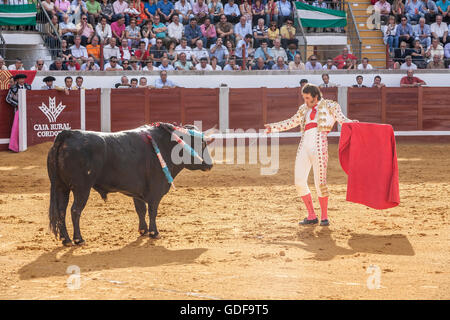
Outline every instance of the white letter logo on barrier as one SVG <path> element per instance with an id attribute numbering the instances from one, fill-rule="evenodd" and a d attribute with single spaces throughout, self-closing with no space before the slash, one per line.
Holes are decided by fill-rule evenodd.
<path id="1" fill-rule="evenodd" d="M 39 108 L 46 116 L 48 119 L 50 123 L 55 123 L 58 117 L 65 108 L 65 107 L 67 107 L 60 102 L 57 107 L 55 101 L 56 97 L 51 98 L 50 96 L 49 98 L 49 106 L 46 106 L 43 102 L 42 104 Z"/>

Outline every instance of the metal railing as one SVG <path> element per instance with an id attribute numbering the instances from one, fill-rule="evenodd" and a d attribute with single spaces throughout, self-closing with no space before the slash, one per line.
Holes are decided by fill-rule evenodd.
<path id="1" fill-rule="evenodd" d="M 362 43 L 360 35 L 357 26 L 356 20 L 353 13 L 351 6 L 351 3 L 344 1 L 344 4 L 345 10 L 347 14 L 347 36 L 350 41 L 350 42 L 352 49 L 353 54 L 357 57 L 359 61 L 361 61 L 362 49 Z"/>
<path id="2" fill-rule="evenodd" d="M 0 28 L 0 56 L 4 58 L 5 60 L 6 52 L 6 43 L 2 33 L 2 31 Z"/>
<path id="3" fill-rule="evenodd" d="M 302 20 L 298 17 L 297 10 L 294 10 L 294 18 L 297 22 L 297 27 L 296 25 L 297 33 L 301 38 L 303 42 L 304 43 L 300 43 L 300 40 L 299 42 L 298 49 L 300 49 L 300 45 L 302 45 L 303 52 L 300 52 L 302 56 L 302 61 L 306 62 L 307 58 L 307 41 L 304 28 L 303 27 L 301 21 Z"/>
<path id="4" fill-rule="evenodd" d="M 36 29 L 40 34 L 46 46 L 54 59 L 57 56 L 60 50 L 62 41 L 60 35 L 51 21 L 51 19 L 47 12 L 44 8 L 41 0 L 37 0 L 38 4 L 37 10 L 38 10 L 36 18 Z"/>

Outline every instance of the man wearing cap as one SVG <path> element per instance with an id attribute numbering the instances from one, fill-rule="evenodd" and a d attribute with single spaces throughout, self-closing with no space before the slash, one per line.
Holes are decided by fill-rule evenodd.
<path id="1" fill-rule="evenodd" d="M 66 88 L 61 87 L 53 85 L 53 82 L 57 80 L 52 76 L 48 76 L 43 79 L 43 81 L 47 84 L 41 87 L 42 90 L 50 90 L 54 89 L 60 91 L 64 91 L 67 96 L 69 94 L 69 90 Z"/>
<path id="2" fill-rule="evenodd" d="M 9 90 L 6 98 L 6 102 L 11 105 L 14 109 L 14 111 L 16 111 L 18 106 L 18 90 L 21 89 L 31 90 L 31 86 L 29 84 L 25 83 L 25 79 L 28 77 L 24 74 L 16 74 L 13 78 L 15 82 L 15 83 Z"/>

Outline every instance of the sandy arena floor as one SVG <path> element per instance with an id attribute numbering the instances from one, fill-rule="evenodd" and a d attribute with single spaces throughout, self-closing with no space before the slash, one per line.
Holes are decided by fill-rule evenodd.
<path id="1" fill-rule="evenodd" d="M 46 156 L 51 144 L 45 143 L 20 154 L 0 151 L 0 299 L 450 299 L 450 233 L 449 223 L 450 201 L 450 144 L 422 144 L 398 143 L 398 156 L 400 173 L 401 205 L 393 209 L 378 211 L 345 201 L 346 177 L 339 164 L 336 144 L 330 144 L 329 183 L 331 194 L 329 209 L 330 227 L 300 227 L 297 222 L 306 215 L 293 185 L 293 172 L 297 145 L 280 146 L 281 168 L 275 176 L 260 176 L 260 165 L 216 165 L 210 173 L 183 171 L 175 180 L 176 190 L 171 190 L 161 203 L 157 222 L 162 238 L 158 240 L 138 237 L 138 220 L 131 198 L 118 194 L 111 194 L 106 205 L 94 191 L 81 218 L 81 230 L 87 245 L 80 247 L 66 248 L 49 233 L 47 215 L 49 199 L 49 182 L 46 169 Z M 72 265 L 79 266 L 81 274 L 80 290 L 69 290 L 67 268 Z M 376 278 L 378 270 L 380 289 L 369 289 L 367 282 Z M 69 234 L 73 234 L 68 214 Z M 312 187 L 316 210 L 318 202 Z"/>

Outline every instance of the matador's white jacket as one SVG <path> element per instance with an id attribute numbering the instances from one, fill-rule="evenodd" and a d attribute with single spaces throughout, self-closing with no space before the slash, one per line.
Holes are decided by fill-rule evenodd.
<path id="1" fill-rule="evenodd" d="M 347 122 L 352 122 L 342 112 L 340 105 L 336 102 L 331 100 L 321 99 L 318 104 L 317 108 L 318 116 L 317 120 L 318 128 L 318 132 L 327 132 L 331 131 L 336 121 L 340 124 Z M 300 131 L 304 132 L 307 121 L 306 116 L 309 109 L 307 105 L 303 103 L 299 108 L 296 114 L 290 118 L 286 120 L 275 123 L 269 124 L 272 131 L 276 132 L 288 130 L 297 126 L 300 126 Z"/>
<path id="2" fill-rule="evenodd" d="M 326 179 L 327 175 L 328 149 L 327 134 L 332 130 L 333 126 L 336 121 L 340 124 L 347 122 L 352 122 L 342 112 L 340 106 L 336 101 L 321 99 L 318 103 L 317 108 L 317 112 L 313 120 L 309 118 L 312 111 L 306 104 L 301 105 L 295 115 L 286 120 L 275 123 L 268 124 L 273 132 L 285 131 L 295 127 L 299 126 L 302 133 L 302 138 L 299 145 L 295 165 L 295 184 L 300 196 L 307 195 L 310 191 L 307 182 L 309 172 L 312 166 L 314 170 L 314 180 L 319 197 L 328 197 L 328 191 Z M 305 126 L 316 121 L 318 125 L 305 132 Z"/>

